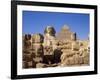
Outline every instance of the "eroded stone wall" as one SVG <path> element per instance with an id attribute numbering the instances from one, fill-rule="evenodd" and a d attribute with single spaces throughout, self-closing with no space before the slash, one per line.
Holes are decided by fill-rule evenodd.
<path id="1" fill-rule="evenodd" d="M 76 33 L 71 32 L 69 28 L 65 26 L 61 29 L 61 32 L 56 34 L 56 35 L 54 34 L 50 35 L 45 33 L 44 35 L 40 34 L 27 34 L 23 35 L 23 55 L 22 53 L 23 57 L 23 68 L 41 68 L 48 67 L 63 66 L 61 67 L 70 66 L 74 66 L 89 65 L 89 61 L 90 57 L 89 59 L 90 51 L 89 40 L 83 40 L 85 41 L 79 40 L 77 40 Z M 53 31 L 52 33 L 54 33 Z M 52 29 L 51 30 L 52 32 Z"/>

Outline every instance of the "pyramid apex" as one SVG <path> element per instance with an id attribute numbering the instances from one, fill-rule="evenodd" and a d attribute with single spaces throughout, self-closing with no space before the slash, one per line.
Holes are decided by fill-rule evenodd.
<path id="1" fill-rule="evenodd" d="M 62 28 L 62 30 L 69 30 L 69 26 L 65 24 Z"/>

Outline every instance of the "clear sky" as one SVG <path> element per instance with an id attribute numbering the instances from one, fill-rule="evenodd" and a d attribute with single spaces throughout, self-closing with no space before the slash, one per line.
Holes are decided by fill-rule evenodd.
<path id="1" fill-rule="evenodd" d="M 76 32 L 78 38 L 81 39 L 87 39 L 89 32 L 89 25 L 90 27 L 89 23 L 90 25 L 89 21 L 90 23 L 89 18 L 89 14 L 75 13 L 64 13 L 58 12 L 60 13 L 56 12 L 42 12 L 36 11 L 38 12 L 34 11 L 23 11 L 23 16 L 22 21 L 23 19 L 22 23 L 23 21 L 22 25 L 23 27 L 22 31 L 23 29 L 23 34 L 30 34 L 39 33 L 44 34 L 44 30 L 46 26 L 50 25 L 54 27 L 56 31 L 56 33 L 60 32 L 62 27 L 64 26 L 62 25 L 66 25 L 65 24 L 69 26 L 69 27 L 72 32 Z"/>

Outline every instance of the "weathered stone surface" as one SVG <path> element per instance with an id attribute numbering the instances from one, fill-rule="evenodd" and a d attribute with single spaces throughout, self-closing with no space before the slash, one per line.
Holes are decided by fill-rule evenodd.
<path id="1" fill-rule="evenodd" d="M 58 48 L 54 50 L 54 63 L 60 63 L 61 61 L 60 56 L 61 58 L 62 52 L 60 48 Z"/>
<path id="2" fill-rule="evenodd" d="M 43 57 L 37 57 L 33 58 L 33 61 L 37 63 L 43 62 Z"/>
<path id="3" fill-rule="evenodd" d="M 43 63 L 48 64 L 53 64 L 54 62 L 54 56 L 52 55 L 44 55 L 43 59 Z"/>
<path id="4" fill-rule="evenodd" d="M 49 46 L 53 48 L 53 51 L 56 47 L 56 40 L 55 33 L 56 33 L 54 28 L 51 26 L 47 26 L 44 32 L 44 47 L 49 47 Z"/>
<path id="5" fill-rule="evenodd" d="M 72 44 L 72 50 L 75 51 L 79 51 L 80 48 L 79 43 L 78 41 L 74 41 Z"/>
<path id="6" fill-rule="evenodd" d="M 32 37 L 32 43 L 43 43 L 44 38 L 42 34 L 38 33 L 40 34 L 34 34 Z"/>
<path id="7" fill-rule="evenodd" d="M 62 31 L 57 34 L 57 39 L 61 41 L 65 41 L 70 40 L 68 41 L 72 40 L 76 40 L 76 33 L 72 33 L 67 25 L 64 25 L 61 30 Z"/>
<path id="8" fill-rule="evenodd" d="M 23 49 L 26 50 L 26 49 L 29 50 L 31 49 L 31 35 L 30 34 L 26 34 L 23 39 Z"/>
<path id="9" fill-rule="evenodd" d="M 68 26 L 64 25 L 64 26 L 59 33 L 55 34 L 56 33 L 55 29 L 51 26 L 47 26 L 44 32 L 44 35 L 40 34 L 40 33 L 31 35 L 29 34 L 23 35 L 23 64 L 23 68 L 41 68 L 48 67 L 65 66 L 63 67 L 70 66 L 74 66 L 89 65 L 90 61 L 89 62 L 90 58 L 90 50 L 89 39 L 87 40 L 78 40 L 76 34 L 76 33 L 71 32 Z"/>
<path id="10" fill-rule="evenodd" d="M 40 44 L 34 43 L 32 46 L 33 51 L 35 54 L 35 56 L 40 57 L 42 57 L 44 55 L 43 48 L 42 44 L 38 43 Z"/>
<path id="11" fill-rule="evenodd" d="M 50 46 L 48 46 L 44 48 L 44 55 L 53 55 L 53 48 Z"/>
<path id="12" fill-rule="evenodd" d="M 43 68 L 47 67 L 47 65 L 43 63 L 37 63 L 36 66 L 36 68 Z"/>
<path id="13" fill-rule="evenodd" d="M 36 63 L 32 61 L 23 61 L 23 65 L 22 63 L 23 67 L 24 68 L 36 68 Z"/>
<path id="14" fill-rule="evenodd" d="M 31 53 L 24 53 L 23 56 L 23 61 L 32 61 L 32 57 L 33 58 Z"/>

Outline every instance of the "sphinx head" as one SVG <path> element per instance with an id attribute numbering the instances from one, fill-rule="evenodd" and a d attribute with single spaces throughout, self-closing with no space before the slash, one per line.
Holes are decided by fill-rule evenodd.
<path id="1" fill-rule="evenodd" d="M 56 31 L 55 31 L 54 27 L 50 26 L 47 26 L 44 31 L 44 34 L 49 34 L 53 36 L 55 36 Z"/>

